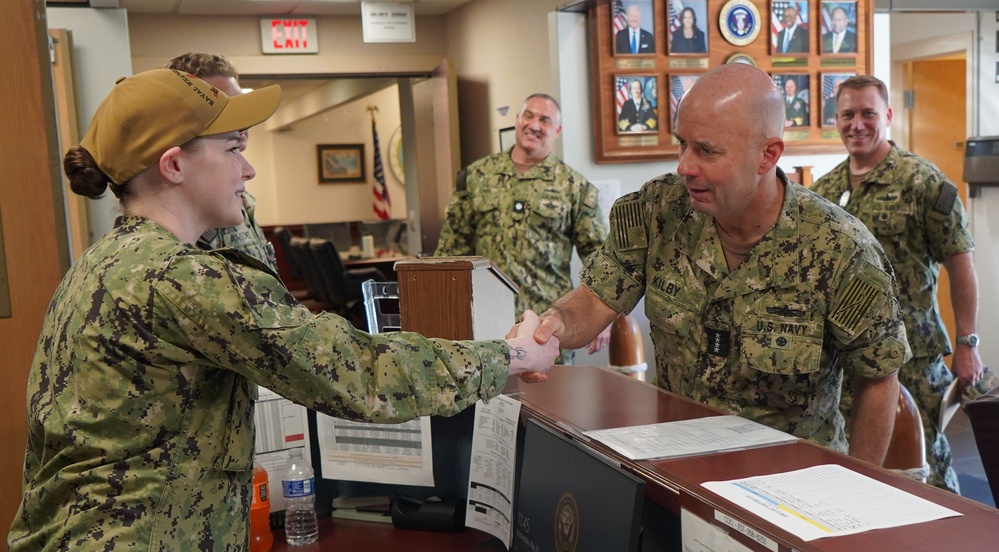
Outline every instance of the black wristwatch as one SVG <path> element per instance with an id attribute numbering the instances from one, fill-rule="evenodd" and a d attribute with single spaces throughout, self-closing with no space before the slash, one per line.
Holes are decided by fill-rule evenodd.
<path id="1" fill-rule="evenodd" d="M 956 344 L 966 345 L 972 348 L 978 347 L 979 341 L 979 337 L 973 333 L 968 335 L 962 336 L 956 336 Z"/>

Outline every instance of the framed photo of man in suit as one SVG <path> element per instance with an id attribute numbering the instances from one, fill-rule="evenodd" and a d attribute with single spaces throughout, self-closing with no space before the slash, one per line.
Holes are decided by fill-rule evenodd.
<path id="1" fill-rule="evenodd" d="M 615 97 L 617 121 L 616 134 L 629 134 L 658 133 L 660 128 L 657 102 L 658 98 L 657 87 L 657 78 L 653 75 L 616 75 L 615 80 Z"/>
<path id="2" fill-rule="evenodd" d="M 822 106 L 820 127 L 831 128 L 836 126 L 836 120 L 837 102 L 836 95 L 842 82 L 857 74 L 856 73 L 823 73 L 821 76 L 821 94 Z"/>
<path id="3" fill-rule="evenodd" d="M 809 75 L 805 74 L 774 74 L 772 76 L 782 93 L 785 105 L 785 120 L 784 125 L 785 129 L 800 127 L 810 127 L 810 113 L 809 100 L 810 96 Z"/>
<path id="4" fill-rule="evenodd" d="M 706 0 L 666 0 L 667 8 L 669 55 L 707 55 L 709 46 L 708 35 L 710 31 Z"/>
<path id="5" fill-rule="evenodd" d="M 821 5 L 822 23 L 822 31 L 820 43 L 822 54 L 856 54 L 858 45 L 857 24 L 857 1 L 823 1 Z"/>
<path id="6" fill-rule="evenodd" d="M 611 21 L 614 50 L 614 55 L 654 55 L 656 51 L 656 44 L 653 5 L 652 0 L 614 0 Z"/>
<path id="7" fill-rule="evenodd" d="M 803 1 L 773 1 L 771 12 L 771 43 L 773 56 L 809 54 L 809 2 Z"/>
<path id="8" fill-rule="evenodd" d="M 698 78 L 699 74 L 671 74 L 669 77 L 670 114 L 672 127 L 675 131 L 677 114 L 677 109 L 680 101 Z"/>

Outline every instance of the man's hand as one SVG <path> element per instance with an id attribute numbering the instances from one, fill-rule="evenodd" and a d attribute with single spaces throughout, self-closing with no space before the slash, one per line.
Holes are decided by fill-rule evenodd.
<path id="1" fill-rule="evenodd" d="M 559 354 L 559 340 L 555 338 L 542 343 L 537 342 L 534 337 L 535 333 L 540 325 L 539 315 L 529 310 L 523 314 L 521 323 L 515 325 L 506 336 L 510 351 L 511 360 L 509 374 L 520 376 L 523 381 L 531 383 L 547 381 L 547 377 L 545 373 L 550 369 Z"/>
<path id="2" fill-rule="evenodd" d="M 588 348 L 588 353 L 593 354 L 603 349 L 609 345 L 612 326 L 609 325 L 591 342 Z"/>
<path id="3" fill-rule="evenodd" d="M 967 386 L 975 386 L 981 379 L 984 371 L 978 348 L 974 348 L 958 344 L 955 348 L 951 365 L 954 376 L 959 380 L 958 387 L 960 393 Z"/>

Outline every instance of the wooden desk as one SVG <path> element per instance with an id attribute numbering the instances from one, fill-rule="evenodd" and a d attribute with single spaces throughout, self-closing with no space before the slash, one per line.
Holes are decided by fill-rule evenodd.
<path id="1" fill-rule="evenodd" d="M 471 551 L 478 552 L 506 552 L 506 548 L 498 539 L 479 530 L 467 529 L 457 534 L 397 529 L 390 524 L 330 518 L 324 515 L 319 522 L 320 540 L 314 545 L 292 547 L 287 545 L 283 530 L 274 531 L 274 544 L 271 552 L 387 552 L 391 551 L 420 552 Z"/>
<path id="2" fill-rule="evenodd" d="M 623 467 L 646 480 L 646 498 L 678 515 L 682 507 L 719 526 L 715 519 L 716 512 L 731 516 L 778 543 L 780 552 L 800 551 L 851 552 L 874 550 L 940 550 L 973 551 L 994 549 L 999 541 L 999 511 L 805 441 L 785 445 L 671 460 L 630 461 L 598 442 L 590 441 L 588 445 L 620 462 Z M 769 474 L 799 469 L 820 464 L 838 464 L 961 513 L 961 517 L 806 542 L 701 487 L 702 482 Z M 651 385 L 600 368 L 580 366 L 556 366 L 549 373 L 549 382 L 542 384 L 527 384 L 514 377 L 509 382 L 505 392 L 523 402 L 522 419 L 532 418 L 578 438 L 580 431 L 680 420 L 720 414 L 717 410 L 666 392 Z M 728 531 L 751 549 L 763 552 L 767 549 L 741 534 Z"/>

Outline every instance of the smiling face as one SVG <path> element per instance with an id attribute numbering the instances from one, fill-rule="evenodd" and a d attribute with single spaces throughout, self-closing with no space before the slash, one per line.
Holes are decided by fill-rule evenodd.
<path id="1" fill-rule="evenodd" d="M 798 14 L 796 9 L 792 7 L 789 7 L 784 9 L 783 16 L 783 24 L 785 28 L 790 28 L 795 24 Z"/>
<path id="2" fill-rule="evenodd" d="M 634 29 L 638 29 L 641 21 L 641 14 L 639 8 L 636 6 L 629 6 L 626 11 L 626 19 L 628 24 L 630 28 Z"/>
<path id="3" fill-rule="evenodd" d="M 516 120 L 516 147 L 523 151 L 528 158 L 539 160 L 547 156 L 561 131 L 561 116 L 559 110 L 554 103 L 544 98 L 538 97 L 532 97 L 525 102 Z"/>
<path id="4" fill-rule="evenodd" d="M 846 28 L 848 22 L 846 12 L 841 8 L 835 8 L 832 13 L 831 25 L 833 32 L 838 34 L 843 32 Z"/>
<path id="5" fill-rule="evenodd" d="M 184 147 L 183 159 L 185 170 L 185 189 L 192 212 L 197 214 L 197 218 L 206 225 L 206 229 L 235 226 L 243 223 L 242 208 L 242 194 L 245 190 L 245 182 L 255 177 L 255 171 L 242 154 L 245 143 L 237 132 L 203 137 Z"/>
<path id="6" fill-rule="evenodd" d="M 687 29 L 693 29 L 695 22 L 695 15 L 692 9 L 688 8 L 684 8 L 682 12 L 681 18 L 682 26 Z"/>
<path id="7" fill-rule="evenodd" d="M 892 111 L 875 86 L 867 86 L 859 89 L 849 88 L 841 88 L 837 103 L 836 126 L 851 158 L 864 166 L 871 167 L 881 161 L 891 148 L 887 138 L 887 130 L 892 120 Z"/>
<path id="8" fill-rule="evenodd" d="M 796 83 L 794 79 L 785 79 L 784 85 L 785 93 L 786 97 L 791 98 L 795 97 L 796 93 Z"/>
<path id="9" fill-rule="evenodd" d="M 637 80 L 633 80 L 630 85 L 631 96 L 635 103 L 638 104 L 642 98 L 643 92 L 643 88 L 641 82 Z"/>

